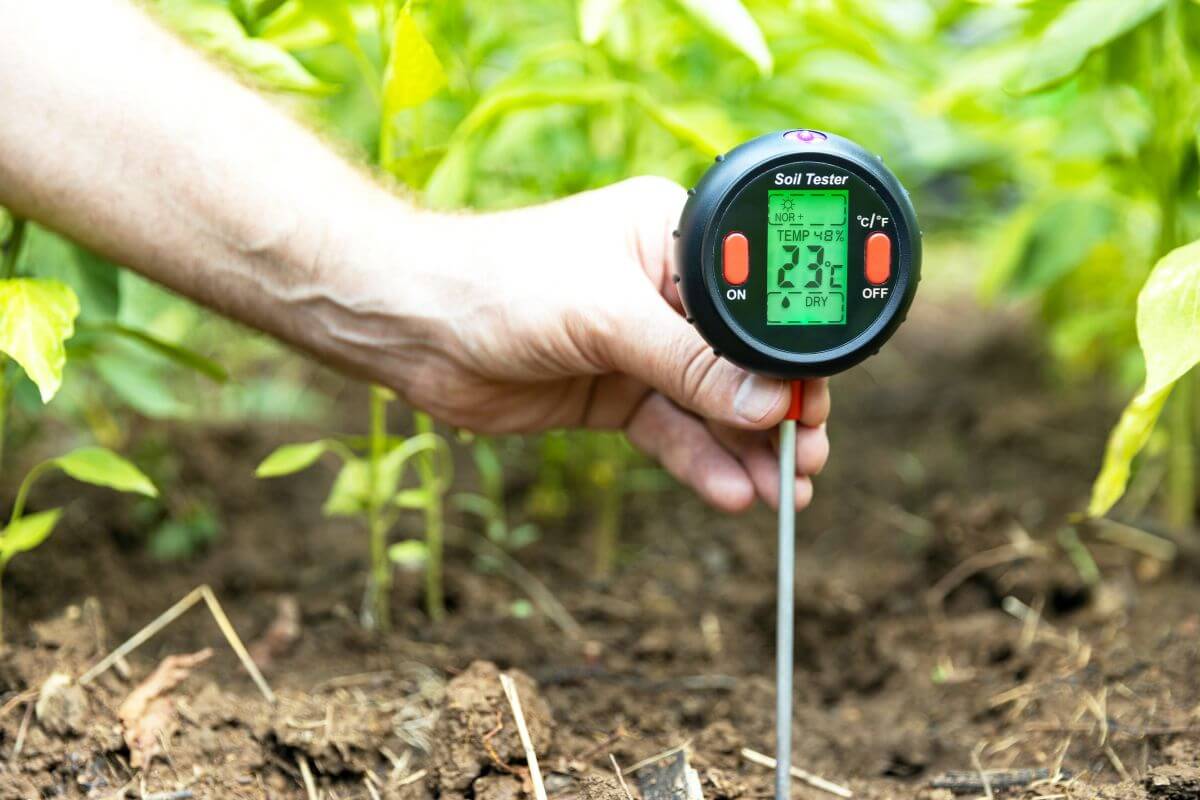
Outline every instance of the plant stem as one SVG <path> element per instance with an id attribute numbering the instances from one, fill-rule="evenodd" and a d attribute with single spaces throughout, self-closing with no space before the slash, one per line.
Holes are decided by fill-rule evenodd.
<path id="1" fill-rule="evenodd" d="M 599 581 L 611 577 L 615 567 L 623 503 L 622 499 L 623 461 L 622 443 L 618 437 L 606 435 L 601 443 L 599 460 L 592 468 L 594 482 L 600 493 L 599 514 L 593 538 L 593 577 Z"/>
<path id="2" fill-rule="evenodd" d="M 11 234 L 0 261 L 0 279 L 10 279 L 15 276 L 17 264 L 24 243 L 27 230 L 27 222 L 24 218 L 14 217 Z M 0 469 L 2 469 L 4 458 L 10 389 L 8 381 L 8 358 L 0 353 Z"/>
<path id="3" fill-rule="evenodd" d="M 28 472 L 20 485 L 12 510 L 9 522 L 10 525 L 22 517 L 30 489 L 39 477 L 55 465 L 54 460 L 47 460 L 40 463 Z"/>
<path id="4" fill-rule="evenodd" d="M 385 632 L 390 630 L 390 605 L 392 578 L 392 568 L 387 556 L 387 525 L 384 518 L 382 505 L 386 500 L 380 486 L 380 467 L 387 441 L 386 414 L 387 392 L 373 385 L 370 390 L 370 424 L 368 466 L 368 529 L 370 540 L 371 573 L 365 617 L 370 621 L 370 627 Z"/>
<path id="5" fill-rule="evenodd" d="M 6 565 L 7 564 L 0 564 L 0 646 L 3 646 L 5 642 L 4 629 L 4 608 L 3 585 L 3 577 Z"/>
<path id="6" fill-rule="evenodd" d="M 602 488 L 599 516 L 593 544 L 593 554 L 594 578 L 602 580 L 611 577 L 615 568 L 622 504 L 620 488 L 615 481 Z"/>
<path id="7" fill-rule="evenodd" d="M 1169 433 L 1169 465 L 1166 502 L 1168 523 L 1178 531 L 1190 531 L 1195 521 L 1196 488 L 1195 484 L 1194 399 L 1195 374 L 1189 372 L 1179 380 L 1173 390 L 1168 421 Z"/>
<path id="8" fill-rule="evenodd" d="M 427 614 L 434 623 L 440 622 L 445 615 L 443 576 L 444 526 L 442 486 L 437 473 L 436 452 L 431 451 L 419 454 L 417 465 L 422 484 L 426 491 L 427 498 L 424 510 L 427 560 L 425 575 L 425 597 Z M 426 413 L 414 412 L 415 428 L 418 433 L 434 433 L 434 423 Z"/>
<path id="9" fill-rule="evenodd" d="M 27 222 L 24 218 L 14 217 L 11 233 L 7 245 L 4 249 L 3 258 L 0 262 L 0 278 L 9 279 L 15 276 L 17 263 L 23 246 L 27 231 Z"/>

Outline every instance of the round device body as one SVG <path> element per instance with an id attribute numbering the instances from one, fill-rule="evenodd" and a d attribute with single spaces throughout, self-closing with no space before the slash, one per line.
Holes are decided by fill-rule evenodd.
<path id="1" fill-rule="evenodd" d="M 677 232 L 677 281 L 688 318 L 719 354 L 750 371 L 788 380 L 835 374 L 876 353 L 903 321 L 919 283 L 921 252 L 920 230 L 907 192 L 880 159 L 849 140 L 819 131 L 793 130 L 761 136 L 721 156 L 690 193 Z"/>

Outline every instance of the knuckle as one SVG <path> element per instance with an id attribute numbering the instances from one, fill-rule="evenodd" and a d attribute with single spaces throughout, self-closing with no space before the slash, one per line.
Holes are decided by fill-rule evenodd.
<path id="1" fill-rule="evenodd" d="M 702 340 L 681 344 L 683 355 L 682 362 L 683 368 L 678 374 L 678 388 L 681 396 L 690 399 L 704 397 L 711 387 L 714 370 L 719 362 Z"/>

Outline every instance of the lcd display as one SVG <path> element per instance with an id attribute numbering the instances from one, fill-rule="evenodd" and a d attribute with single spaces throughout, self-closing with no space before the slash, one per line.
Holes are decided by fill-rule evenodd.
<path id="1" fill-rule="evenodd" d="M 849 228 L 848 221 L 849 190 L 770 190 L 768 194 L 768 224 L 766 313 L 768 325 L 844 325 L 847 321 L 847 302 L 846 279 Z"/>

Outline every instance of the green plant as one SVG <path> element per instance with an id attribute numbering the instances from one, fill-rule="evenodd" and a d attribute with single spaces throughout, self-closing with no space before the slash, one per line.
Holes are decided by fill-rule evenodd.
<path id="1" fill-rule="evenodd" d="M 630 496 L 658 492 L 670 484 L 665 472 L 655 466 L 648 466 L 645 460 L 629 443 L 622 434 L 589 434 L 579 454 L 584 465 L 585 491 L 591 496 L 596 518 L 591 531 L 592 559 L 592 572 L 594 579 L 605 580 L 612 576 L 618 561 L 621 529 L 624 524 L 626 501 Z"/>
<path id="2" fill-rule="evenodd" d="M 64 455 L 41 462 L 28 472 L 19 487 L 7 525 L 0 532 L 0 642 L 3 636 L 3 602 L 2 583 L 5 570 L 13 557 L 36 548 L 48 538 L 61 516 L 61 508 L 26 514 L 26 505 L 30 491 L 38 479 L 52 470 L 59 470 L 78 481 L 123 492 L 131 492 L 155 498 L 158 493 L 153 483 L 134 465 L 106 448 L 92 446 L 77 449 Z"/>
<path id="3" fill-rule="evenodd" d="M 1200 236 L 1196 132 L 1200 122 L 1200 93 L 1195 78 L 1200 59 L 1191 43 L 1200 29 L 1200 7 L 1183 0 L 1069 0 L 1009 11 L 990 38 L 984 38 L 948 65 L 955 76 L 930 88 L 928 107 L 951 116 L 1001 158 L 1002 171 L 1019 201 L 1011 216 L 992 232 L 997 248 L 985 287 L 991 292 L 1034 302 L 1042 315 L 1057 368 L 1071 374 L 1107 373 L 1124 386 L 1143 379 L 1140 343 L 1145 365 L 1143 386 L 1115 427 L 1088 509 L 1093 516 L 1106 514 L 1123 494 L 1134 459 L 1150 437 L 1164 408 L 1168 465 L 1164 487 L 1166 518 L 1176 529 L 1193 523 L 1196 495 L 1194 440 L 1195 402 L 1187 374 L 1200 355 L 1192 346 L 1198 324 L 1187 302 L 1198 278 L 1196 250 L 1184 245 Z M 950 3 L 960 22 L 985 12 Z"/>
<path id="4" fill-rule="evenodd" d="M 508 506 L 505 495 L 504 468 L 494 439 L 476 435 L 472 439 L 472 456 L 480 481 L 480 493 L 462 492 L 454 496 L 453 503 L 459 510 L 477 517 L 483 522 L 486 537 L 496 545 L 510 551 L 518 550 L 540 539 L 540 531 L 535 523 L 527 522 L 514 526 L 510 524 Z"/>
<path id="5" fill-rule="evenodd" d="M 310 442 L 286 445 L 272 452 L 257 468 L 256 477 L 271 478 L 293 474 L 314 465 L 326 452 L 337 456 L 343 463 L 322 509 L 327 516 L 352 518 L 360 521 L 368 536 L 370 567 L 362 616 L 364 628 L 387 631 L 390 627 L 390 601 L 393 571 L 387 536 L 404 510 L 420 510 L 425 514 L 426 534 L 422 559 L 426 574 L 426 609 L 432 619 L 440 619 L 444 612 L 441 570 L 442 532 L 440 521 L 442 497 L 453 477 L 452 456 L 444 439 L 433 431 L 432 423 L 419 424 L 418 434 L 406 438 L 388 435 L 385 412 L 391 394 L 381 388 L 371 387 L 369 433 L 364 437 L 326 438 Z M 413 489 L 402 486 L 406 468 L 415 458 L 420 483 Z M 407 544 L 397 554 L 412 556 L 412 546 Z"/>
<path id="6" fill-rule="evenodd" d="M 99 441 L 116 447 L 120 443 L 119 426 L 109 408 L 113 396 L 140 412 L 155 415 L 152 400 L 183 371 L 219 384 L 227 381 L 227 372 L 221 365 L 139 324 L 145 320 L 122 310 L 122 277 L 117 268 L 29 222 L 0 213 L 0 462 L 2 466 L 14 407 L 35 416 L 39 408 L 57 398 L 56 408 L 85 422 Z M 66 382 L 67 367 L 80 371 L 82 380 Z M 134 307 L 146 305 L 135 290 Z"/>
<path id="7" fill-rule="evenodd" d="M 533 516 L 545 519 L 561 520 L 569 510 L 572 494 L 580 494 L 587 498 L 594 517 L 589 529 L 592 576 L 600 581 L 611 577 L 617 565 L 626 500 L 629 496 L 659 491 L 669 485 L 666 473 L 656 467 L 648 466 L 622 435 L 611 433 L 578 433 L 552 432 L 544 437 L 541 443 L 537 478 L 527 497 L 527 508 Z"/>

